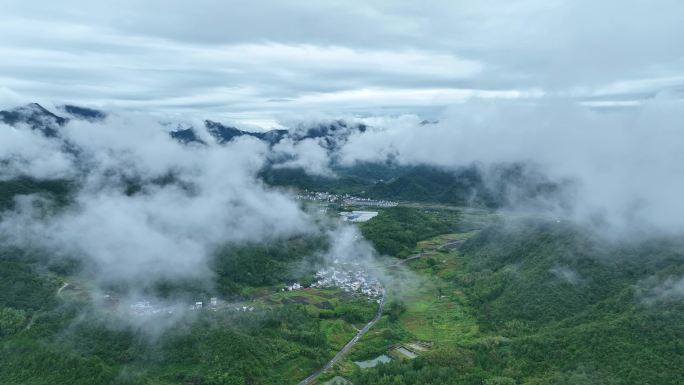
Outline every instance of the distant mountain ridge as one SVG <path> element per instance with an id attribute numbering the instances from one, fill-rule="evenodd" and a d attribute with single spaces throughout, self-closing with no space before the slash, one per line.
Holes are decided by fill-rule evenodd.
<path id="1" fill-rule="evenodd" d="M 33 130 L 39 131 L 44 135 L 48 137 L 54 137 L 58 136 L 59 128 L 67 123 L 69 119 L 57 115 L 49 111 L 37 103 L 31 103 L 24 106 L 21 106 L 8 111 L 0 111 L 0 120 L 6 124 L 13 126 L 24 124 L 28 126 Z"/>
<path id="2" fill-rule="evenodd" d="M 300 123 L 290 129 L 278 129 L 262 132 L 245 131 L 233 126 L 210 120 L 204 120 L 205 135 L 193 126 L 170 122 L 161 124 L 167 127 L 169 137 L 183 145 L 208 145 L 207 140 L 212 140 L 220 146 L 240 137 L 252 137 L 273 146 L 283 141 L 299 142 L 312 139 L 331 154 L 331 167 L 338 176 L 334 177 L 310 175 L 304 169 L 278 167 L 280 161 L 273 157 L 258 175 L 269 185 L 293 187 L 315 191 L 328 191 L 384 199 L 495 207 L 500 207 L 508 203 L 551 200 L 556 201 L 562 197 L 563 185 L 550 180 L 533 168 L 523 164 L 498 164 L 488 170 L 489 176 L 485 176 L 485 170 L 475 165 L 464 166 L 456 169 L 443 169 L 427 165 L 410 166 L 379 162 L 363 163 L 349 167 L 335 164 L 334 153 L 342 147 L 352 135 L 365 132 L 368 128 L 365 124 L 338 119 L 326 122 Z M 98 121 L 106 120 L 107 114 L 96 109 L 67 105 L 59 108 L 69 114 L 69 118 L 57 115 L 35 103 L 5 111 L 0 111 L 0 121 L 12 126 L 24 124 L 48 137 L 60 137 L 60 129 L 71 119 Z M 75 154 L 79 152 L 77 148 L 65 140 L 65 149 Z"/>
<path id="3" fill-rule="evenodd" d="M 275 129 L 263 132 L 246 131 L 233 126 L 210 120 L 204 120 L 204 128 L 207 134 L 218 144 L 225 144 L 236 138 L 247 136 L 253 137 L 272 145 L 286 139 L 296 142 L 309 139 L 316 140 L 325 148 L 330 151 L 334 151 L 346 142 L 349 136 L 357 132 L 362 133 L 366 131 L 367 127 L 364 123 L 352 123 L 339 119 L 329 122 L 318 122 L 306 124 L 300 124 L 292 129 Z M 84 120 L 95 122 L 104 121 L 107 117 L 107 113 L 97 109 L 71 105 L 64 105 L 57 108 L 69 116 L 61 116 L 48 110 L 36 102 L 0 112 L 0 121 L 11 126 L 17 127 L 24 124 L 48 137 L 60 137 L 60 128 L 73 119 Z M 179 126 L 169 131 L 170 137 L 183 144 L 207 144 L 195 127 Z"/>
<path id="4" fill-rule="evenodd" d="M 64 105 L 59 108 L 76 118 L 91 121 L 100 121 L 104 120 L 107 116 L 105 112 L 95 109 L 77 106 L 71 105 Z"/>

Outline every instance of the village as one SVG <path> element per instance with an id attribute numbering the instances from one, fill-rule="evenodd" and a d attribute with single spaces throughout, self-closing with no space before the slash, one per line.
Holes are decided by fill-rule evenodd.
<path id="1" fill-rule="evenodd" d="M 304 192 L 295 196 L 295 199 L 304 200 L 334 204 L 339 204 L 345 206 L 360 206 L 377 207 L 386 208 L 398 206 L 398 203 L 394 201 L 384 200 L 375 200 L 377 199 L 359 197 L 347 194 L 342 194 L 342 195 L 326 192 L 316 192 L 304 190 Z"/>
<path id="2" fill-rule="evenodd" d="M 358 264 L 349 264 L 345 263 L 339 264 L 336 259 L 334 267 L 322 268 L 314 274 L 316 281 L 308 287 L 315 288 L 338 288 L 347 293 L 354 295 L 359 295 L 371 300 L 379 302 L 384 293 L 384 288 L 378 280 L 369 276 L 366 272 L 358 268 Z M 207 303 L 198 300 L 188 305 L 174 306 L 163 304 L 158 304 L 146 299 L 138 300 L 128 306 L 129 313 L 134 316 L 169 315 L 184 308 L 191 311 L 213 311 L 222 310 L 240 312 L 253 312 L 256 308 L 248 304 L 229 303 L 216 297 L 211 297 Z M 300 283 L 296 282 L 280 288 L 280 291 L 295 291 L 307 288 Z M 116 302 L 111 295 L 105 295 L 108 300 Z"/>
<path id="3" fill-rule="evenodd" d="M 315 275 L 318 280 L 310 286 L 316 288 L 337 287 L 348 293 L 357 294 L 364 296 L 369 299 L 379 301 L 384 292 L 384 288 L 377 279 L 369 277 L 365 271 L 361 270 L 339 270 L 335 267 L 320 269 Z"/>
<path id="4" fill-rule="evenodd" d="M 221 300 L 216 297 L 211 297 L 207 304 L 203 301 L 195 301 L 194 303 L 183 305 L 173 305 L 159 304 L 146 299 L 136 301 L 128 306 L 128 310 L 131 315 L 137 316 L 170 315 L 182 310 L 198 311 L 207 310 L 212 311 L 223 310 L 239 312 L 251 312 L 255 310 L 255 306 L 249 306 L 242 304 L 231 303 Z M 112 298 L 110 294 L 108 298 Z"/>

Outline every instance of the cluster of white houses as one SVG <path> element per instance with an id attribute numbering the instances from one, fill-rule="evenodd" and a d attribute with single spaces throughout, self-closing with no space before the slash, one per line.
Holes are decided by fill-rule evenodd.
<path id="1" fill-rule="evenodd" d="M 302 289 L 302 285 L 296 282 L 291 285 L 287 285 L 286 287 L 281 290 L 283 291 L 293 291 L 297 290 Z"/>
<path id="2" fill-rule="evenodd" d="M 351 206 L 355 205 L 360 206 L 387 207 L 392 207 L 397 206 L 397 202 L 386 200 L 377 200 L 370 198 L 366 198 L 345 194 L 340 195 L 327 192 L 311 192 L 305 189 L 304 193 L 295 196 L 296 199 L 328 203 L 334 203 Z"/>
<path id="3" fill-rule="evenodd" d="M 340 203 L 341 197 L 335 194 L 330 193 L 326 192 L 310 192 L 307 190 L 305 190 L 304 193 L 296 195 L 295 198 L 301 200 L 308 200 L 320 202 L 335 203 Z"/>
<path id="4" fill-rule="evenodd" d="M 315 275 L 317 281 L 310 286 L 313 287 L 337 287 L 349 293 L 358 293 L 370 299 L 378 299 L 383 295 L 384 289 L 378 280 L 370 277 L 363 270 L 338 270 L 334 267 L 326 269 L 321 269 Z"/>

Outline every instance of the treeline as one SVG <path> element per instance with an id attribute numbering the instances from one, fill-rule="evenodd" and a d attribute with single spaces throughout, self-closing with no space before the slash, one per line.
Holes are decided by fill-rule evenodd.
<path id="1" fill-rule="evenodd" d="M 15 208 L 15 199 L 20 195 L 41 194 L 50 198 L 56 202 L 58 206 L 66 205 L 70 200 L 75 188 L 73 182 L 63 179 L 57 179 L 39 180 L 27 177 L 22 177 L 8 180 L 0 180 L 0 211 Z M 2 167 L 1 161 L 0 167 Z"/>
<path id="2" fill-rule="evenodd" d="M 403 166 L 381 163 L 360 163 L 350 167 L 333 167 L 337 177 L 327 177 L 307 174 L 303 169 L 275 168 L 265 168 L 260 174 L 266 183 L 277 186 L 289 186 L 312 191 L 326 191 L 341 194 L 346 193 L 370 198 L 403 201 L 441 203 L 461 206 L 500 207 L 509 203 L 518 203 L 542 198 L 546 200 L 553 198 L 561 198 L 562 184 L 553 182 L 530 166 L 522 164 L 502 164 L 485 169 L 474 165 L 449 169 L 425 165 L 411 166 Z"/>
<path id="3" fill-rule="evenodd" d="M 217 276 L 216 281 L 217 289 L 223 296 L 233 296 L 241 293 L 243 289 L 251 287 L 270 286 L 292 280 L 300 280 L 313 273 L 313 267 L 318 260 L 320 253 L 328 247 L 328 240 L 322 236 L 306 236 L 266 243 L 256 243 L 238 246 L 229 245 L 217 251 L 213 260 L 212 267 Z"/>
<path id="4" fill-rule="evenodd" d="M 293 383 L 310 370 L 323 364 L 330 354 L 331 349 L 317 319 L 297 305 L 249 313 L 200 313 L 197 320 L 188 320 L 156 336 L 121 325 L 115 326 L 87 307 L 62 313 L 57 312 L 36 320 L 33 328 L 10 337 L 0 337 L 0 384 L 99 385 L 182 384 L 222 385 L 229 384 L 274 384 Z M 301 368 L 293 373 L 290 366 L 294 361 Z"/>

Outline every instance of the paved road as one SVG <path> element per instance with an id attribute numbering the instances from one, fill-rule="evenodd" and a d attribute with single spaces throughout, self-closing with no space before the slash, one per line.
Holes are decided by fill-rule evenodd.
<path id="1" fill-rule="evenodd" d="M 300 385 L 310 385 L 316 378 L 329 369 L 341 359 L 358 341 L 379 319 L 382 314 L 386 297 L 386 293 L 384 291 L 375 317 L 367 324 L 332 358 L 328 363 L 306 378 L 297 384 Z M 422 252 L 397 261 L 393 264 L 384 266 L 383 268 L 396 267 L 404 264 L 409 261 L 423 257 L 426 253 Z"/>
<path id="2" fill-rule="evenodd" d="M 425 252 L 420 252 L 422 253 L 415 254 L 407 257 L 403 259 L 399 259 L 389 264 L 366 267 L 367 270 L 382 270 L 395 267 L 398 267 L 408 262 L 422 257 L 428 254 Z"/>
<path id="3" fill-rule="evenodd" d="M 386 292 L 383 292 L 383 295 L 381 299 L 376 313 L 373 319 L 364 326 L 332 359 L 328 363 L 306 378 L 297 384 L 299 385 L 307 385 L 312 383 L 316 378 L 329 369 L 339 361 L 358 341 L 380 318 L 383 312 L 386 296 Z"/>
<path id="4" fill-rule="evenodd" d="M 427 254 L 423 252 L 408 257 L 400 260 L 397 262 L 386 267 L 395 267 L 404 264 L 409 261 L 412 260 L 419 258 Z"/>

